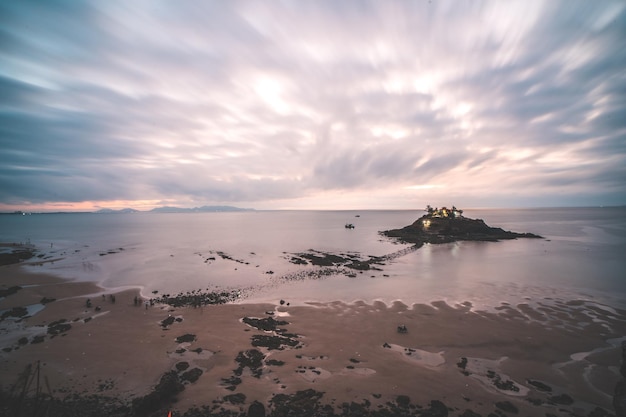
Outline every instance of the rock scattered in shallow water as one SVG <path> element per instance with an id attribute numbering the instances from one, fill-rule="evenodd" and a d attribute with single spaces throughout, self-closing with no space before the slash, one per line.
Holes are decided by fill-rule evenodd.
<path id="1" fill-rule="evenodd" d="M 300 342 L 296 339 L 287 337 L 280 336 L 262 335 L 254 335 L 251 342 L 252 346 L 257 347 L 265 347 L 269 350 L 283 350 L 287 347 L 293 347 L 297 348 Z"/>
<path id="2" fill-rule="evenodd" d="M 282 320 L 275 320 L 272 316 L 265 318 L 261 319 L 257 318 L 245 317 L 242 320 L 245 324 L 263 331 L 276 331 L 278 326 L 282 326 L 290 324 L 289 322 Z"/>
<path id="3" fill-rule="evenodd" d="M 187 370 L 189 367 L 190 366 L 188 362 L 184 361 L 183 361 L 176 363 L 175 368 L 176 366 L 176 370 L 180 372 L 183 371 Z"/>
<path id="4" fill-rule="evenodd" d="M 180 376 L 180 380 L 184 383 L 185 382 L 193 383 L 196 382 L 203 373 L 204 372 L 200 369 L 198 368 L 194 368 L 190 370 L 185 372 Z"/>
<path id="5" fill-rule="evenodd" d="M 194 342 L 196 339 L 196 335 L 192 334 L 186 334 L 181 336 L 180 336 L 175 339 L 177 343 L 187 343 Z"/>
<path id="6" fill-rule="evenodd" d="M 47 333 L 54 336 L 59 334 L 64 333 L 70 330 L 72 326 L 68 323 L 66 319 L 62 319 L 49 323 Z"/>

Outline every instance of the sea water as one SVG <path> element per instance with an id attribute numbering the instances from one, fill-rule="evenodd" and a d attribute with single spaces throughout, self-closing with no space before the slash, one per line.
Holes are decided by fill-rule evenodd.
<path id="1" fill-rule="evenodd" d="M 502 209 L 466 210 L 464 216 L 484 219 L 488 225 L 513 231 L 539 234 L 545 239 L 520 239 L 496 242 L 459 242 L 440 245 L 427 245 L 378 266 L 376 270 L 362 271 L 351 277 L 341 273 L 319 274 L 320 267 L 291 263 L 293 254 L 314 250 L 327 253 L 359 255 L 363 260 L 371 256 L 383 256 L 409 246 L 397 243 L 380 235 L 379 231 L 406 226 L 425 213 L 418 211 L 259 211 L 208 213 L 156 213 L 100 214 L 89 213 L 14 215 L 0 215 L 0 242 L 29 243 L 38 247 L 39 257 L 31 260 L 30 270 L 54 274 L 72 280 L 96 282 L 108 291 L 130 287 L 141 288 L 143 296 L 198 290 L 241 289 L 241 301 L 276 301 L 282 298 L 296 304 L 311 301 L 401 301 L 411 303 L 445 300 L 452 304 L 467 301 L 480 306 L 492 306 L 504 302 L 532 302 L 546 298 L 595 300 L 619 307 L 626 307 L 626 208 L 554 208 L 550 209 Z M 354 223 L 355 229 L 344 228 L 345 223 Z"/>

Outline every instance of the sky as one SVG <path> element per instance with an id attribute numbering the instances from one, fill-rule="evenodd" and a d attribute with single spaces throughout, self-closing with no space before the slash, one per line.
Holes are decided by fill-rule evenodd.
<path id="1" fill-rule="evenodd" d="M 437 1 L 161 1 L 157 0 L 57 1 L 0 1 L 0 210 L 65 211 L 130 208 L 145 210 L 160 206 L 230 205 L 260 209 L 413 209 L 427 206 L 495 207 L 626 205 L 626 1 Z"/>

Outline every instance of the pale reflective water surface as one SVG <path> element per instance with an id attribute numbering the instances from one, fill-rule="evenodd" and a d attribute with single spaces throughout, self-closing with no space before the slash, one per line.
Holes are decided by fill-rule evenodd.
<path id="1" fill-rule="evenodd" d="M 70 279 L 96 281 L 108 289 L 131 286 L 141 287 L 146 296 L 155 290 L 165 293 L 211 288 L 241 288 L 245 301 L 275 301 L 282 298 L 298 304 L 307 301 L 401 300 L 406 303 L 427 302 L 438 299 L 454 302 L 470 301 L 476 305 L 493 305 L 503 302 L 531 301 L 549 297 L 565 299 L 586 298 L 623 306 L 626 299 L 626 208 L 566 208 L 562 209 L 530 209 L 466 210 L 465 216 L 484 219 L 489 225 L 519 232 L 531 232 L 545 236 L 544 240 L 526 239 L 497 242 L 463 242 L 441 245 L 428 245 L 385 264 L 380 271 L 366 271 L 353 278 L 341 275 L 319 277 L 302 274 L 317 268 L 291 264 L 289 254 L 311 249 L 334 253 L 355 252 L 364 257 L 384 255 L 404 248 L 378 235 L 379 231 L 408 225 L 423 214 L 417 211 L 266 211 L 230 213 L 136 214 L 47 214 L 26 216 L 0 215 L 0 242 L 32 242 L 44 253 L 44 257 L 57 260 L 30 269 L 53 273 Z M 355 229 L 344 229 L 344 223 L 354 223 Z M 223 260 L 218 251 L 231 258 Z"/>

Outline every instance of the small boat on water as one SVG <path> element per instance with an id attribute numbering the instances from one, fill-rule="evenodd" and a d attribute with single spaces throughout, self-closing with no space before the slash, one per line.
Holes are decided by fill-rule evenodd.
<path id="1" fill-rule="evenodd" d="M 349 223 L 344 226 L 347 229 L 354 229 L 355 226 L 353 224 Z"/>

